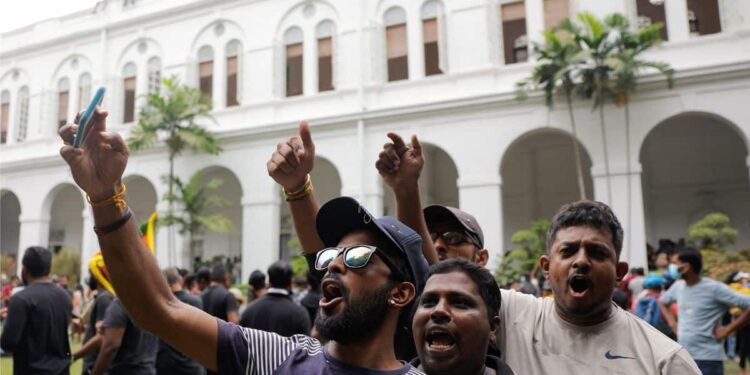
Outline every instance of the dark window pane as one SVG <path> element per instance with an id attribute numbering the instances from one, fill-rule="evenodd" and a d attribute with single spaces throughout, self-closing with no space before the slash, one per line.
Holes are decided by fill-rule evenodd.
<path id="1" fill-rule="evenodd" d="M 238 88 L 238 61 L 236 56 L 227 58 L 227 61 L 226 103 L 227 107 L 231 106 L 235 106 L 239 104 L 237 92 Z"/>
<path id="2" fill-rule="evenodd" d="M 526 60 L 527 53 L 518 50 L 527 49 L 516 46 L 517 42 L 522 36 L 526 34 L 526 26 L 525 19 L 520 19 L 516 20 L 503 22 L 503 38 L 505 62 L 507 64 L 522 62 Z"/>
<path id="3" fill-rule="evenodd" d="M 67 121 L 68 105 L 69 92 L 64 90 L 63 92 L 59 92 L 58 97 L 58 127 L 65 125 Z"/>
<path id="4" fill-rule="evenodd" d="M 388 65 L 388 81 L 392 81 L 408 79 L 408 52 L 407 43 L 406 24 L 401 24 L 399 25 L 390 26 L 386 28 L 387 57 Z"/>
<path id="5" fill-rule="evenodd" d="M 721 23 L 718 2 L 717 0 L 688 0 L 690 31 L 695 34 L 702 35 L 712 34 L 721 32 Z"/>
<path id="6" fill-rule="evenodd" d="M 301 95 L 303 92 L 303 58 L 302 54 L 303 50 L 301 42 L 297 44 L 288 45 L 286 49 L 286 96 L 290 96 Z"/>
<path id="7" fill-rule="evenodd" d="M 199 64 L 199 88 L 208 98 L 212 98 L 213 65 L 213 61 L 207 61 Z"/>
<path id="8" fill-rule="evenodd" d="M 645 27 L 659 22 L 664 24 L 664 27 L 659 31 L 663 40 L 668 40 L 668 32 L 666 24 L 665 11 L 664 5 L 654 5 L 648 0 L 637 0 L 638 27 Z"/>
<path id="9" fill-rule="evenodd" d="M 9 120 L 9 104 L 3 103 L 0 109 L 0 143 L 6 143 L 7 139 L 8 126 Z"/>
<path id="10" fill-rule="evenodd" d="M 401 56 L 403 57 L 392 58 L 388 60 L 388 81 L 392 81 L 403 80 L 408 79 L 408 56 Z"/>
<path id="11" fill-rule="evenodd" d="M 332 49 L 332 40 L 331 36 L 326 38 L 322 38 L 318 40 L 318 92 L 334 90 L 333 83 Z"/>
<path id="12" fill-rule="evenodd" d="M 134 122 L 135 102 L 135 77 L 133 77 L 124 79 L 124 113 L 123 122 L 125 123 Z"/>
<path id="13" fill-rule="evenodd" d="M 424 47 L 425 55 L 425 73 L 427 76 L 439 74 L 443 73 L 439 66 L 439 48 L 437 42 L 432 42 L 430 43 L 425 43 Z"/>

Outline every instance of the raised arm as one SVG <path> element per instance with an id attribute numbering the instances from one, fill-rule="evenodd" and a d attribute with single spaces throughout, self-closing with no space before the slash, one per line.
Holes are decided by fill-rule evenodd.
<path id="1" fill-rule="evenodd" d="M 429 264 L 434 264 L 439 260 L 427 227 L 422 208 L 418 182 L 424 163 L 422 148 L 416 135 L 412 135 L 412 144 L 408 146 L 398 134 L 392 132 L 387 134 L 392 142 L 386 143 L 376 163 L 376 167 L 388 186 L 393 190 L 396 199 L 397 211 L 397 219 L 411 228 L 422 237 L 422 252 Z"/>
<path id="2" fill-rule="evenodd" d="M 314 166 L 315 148 L 308 123 L 303 121 L 299 126 L 299 136 L 290 137 L 286 142 L 279 143 L 267 164 L 268 174 L 285 190 L 295 229 L 303 250 L 307 254 L 314 254 L 325 247 L 316 232 L 315 221 L 320 205 L 314 191 L 304 194 L 310 174 Z"/>
<path id="3" fill-rule="evenodd" d="M 209 369 L 216 370 L 218 327 L 215 318 L 176 299 L 170 290 L 155 260 L 142 240 L 134 219 L 123 220 L 130 210 L 127 206 L 127 200 L 123 199 L 122 204 L 94 204 L 92 209 L 96 228 L 105 228 L 116 225 L 109 233 L 99 235 L 99 243 L 115 290 L 133 320 L 137 325 L 161 338 L 180 351 L 193 358 Z M 121 191 L 121 178 L 127 164 L 129 153 L 127 145 L 119 134 L 106 131 L 107 112 L 96 110 L 92 124 L 80 148 L 74 148 L 70 145 L 77 129 L 77 125 L 66 125 L 60 129 L 60 135 L 65 143 L 60 152 L 69 166 L 75 182 L 84 190 L 92 202 L 104 202 L 114 197 Z M 117 223 L 123 221 L 123 225 L 116 227 Z"/>

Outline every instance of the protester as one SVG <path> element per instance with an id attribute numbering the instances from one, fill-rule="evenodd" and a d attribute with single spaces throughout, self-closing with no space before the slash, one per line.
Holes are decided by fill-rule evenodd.
<path id="1" fill-rule="evenodd" d="M 309 285 L 306 278 L 299 276 L 295 276 L 293 279 L 291 295 L 294 302 L 299 304 L 301 300 L 307 293 L 309 289 Z"/>
<path id="2" fill-rule="evenodd" d="M 171 346 L 163 340 L 159 340 L 156 361 L 156 371 L 158 375 L 201 375 L 204 369 L 196 362 Z M 198 309 L 202 309 L 202 304 L 201 299 L 186 292 L 183 286 L 183 278 L 174 267 L 170 267 L 163 271 L 165 278 L 173 294 L 177 299 Z"/>
<path id="3" fill-rule="evenodd" d="M 204 311 L 222 320 L 228 321 L 237 324 L 239 321 L 238 306 L 235 297 L 226 289 L 230 286 L 229 276 L 223 264 L 218 264 L 213 267 L 211 274 L 211 281 L 209 286 L 202 292 L 201 297 Z"/>
<path id="4" fill-rule="evenodd" d="M 240 318 L 249 305 L 247 301 L 247 297 L 240 288 L 232 287 L 227 290 L 235 299 L 237 306 L 237 313 Z"/>
<path id="5" fill-rule="evenodd" d="M 291 293 L 291 287 L 294 274 L 291 265 L 284 260 L 273 263 L 267 270 L 270 286 L 265 295 L 252 303 L 242 314 L 240 321 L 241 326 L 275 333 L 287 337 L 297 334 L 310 335 L 311 325 L 307 311 L 292 300 Z"/>
<path id="6" fill-rule="evenodd" d="M 745 325 L 750 321 L 750 296 L 746 296 L 731 290 L 727 285 L 700 275 L 703 265 L 700 251 L 690 248 L 680 248 L 672 257 L 669 272 L 676 281 L 662 296 L 662 311 L 672 328 L 677 334 L 678 342 L 686 348 L 705 375 L 724 374 L 723 364 L 724 358 L 723 339 Z M 714 329 L 723 315 L 734 305 L 746 310 L 743 314 L 726 326 Z M 676 321 L 672 314 L 665 306 L 677 302 L 679 321 Z"/>
<path id="7" fill-rule="evenodd" d="M 250 274 L 248 281 L 250 298 L 249 302 L 253 302 L 266 294 L 267 290 L 266 280 L 266 276 L 263 272 L 259 270 L 255 270 Z"/>
<path id="8" fill-rule="evenodd" d="M 197 274 L 197 281 L 198 289 L 201 293 L 207 288 L 208 288 L 211 282 L 211 270 L 206 267 L 202 267 L 198 270 Z"/>
<path id="9" fill-rule="evenodd" d="M 83 345 L 72 356 L 74 361 L 83 357 L 82 372 L 83 375 L 89 374 L 92 370 L 100 349 L 102 338 L 102 327 L 106 311 L 114 299 L 113 288 L 110 292 L 111 284 L 104 260 L 101 253 L 97 253 L 89 262 L 89 290 L 96 292 L 89 312 L 84 312 L 83 315 L 88 316 L 86 330 L 83 341 Z"/>
<path id="10" fill-rule="evenodd" d="M 52 254 L 48 249 L 41 247 L 30 247 L 25 250 L 22 260 L 22 277 L 25 289 L 12 296 L 8 304 L 7 319 L 4 324 L 0 341 L 0 346 L 6 352 L 13 353 L 13 374 L 69 374 L 70 358 L 70 347 L 68 337 L 68 326 L 72 317 L 72 306 L 70 298 L 62 289 L 52 284 L 49 275 L 51 266 Z"/>
<path id="11" fill-rule="evenodd" d="M 195 296 L 199 296 L 200 295 L 200 291 L 198 287 L 197 279 L 197 275 L 195 274 L 189 274 L 185 276 L 184 281 L 184 289 L 191 295 Z"/>
<path id="12" fill-rule="evenodd" d="M 84 292 L 83 287 L 79 284 L 77 284 L 74 291 L 72 295 L 72 311 L 73 321 L 77 323 L 71 325 L 71 339 L 74 341 L 82 341 L 82 336 L 85 332 L 85 325 L 81 324 L 82 310 L 84 303 Z"/>
<path id="13" fill-rule="evenodd" d="M 659 305 L 662 289 L 666 282 L 665 278 L 657 273 L 651 273 L 644 278 L 643 284 L 644 290 L 633 298 L 632 310 L 637 316 L 650 324 L 664 334 L 674 339 L 676 337 L 670 328 L 660 309 Z"/>
<path id="14" fill-rule="evenodd" d="M 96 375 L 151 375 L 156 373 L 155 365 L 158 346 L 157 338 L 141 329 L 133 323 L 121 301 L 117 297 L 107 309 L 103 323 L 103 330 L 101 347 L 91 374 Z"/>
<path id="15" fill-rule="evenodd" d="M 428 374 L 486 374 L 488 369 L 499 375 L 512 374 L 512 370 L 499 358 L 488 354 L 487 350 L 490 342 L 494 339 L 500 324 L 499 312 L 501 304 L 501 297 L 497 283 L 491 273 L 479 265 L 458 258 L 439 262 L 432 266 L 425 288 L 418 302 L 412 325 L 415 343 L 419 358 L 412 361 L 412 365 L 417 366 Z"/>

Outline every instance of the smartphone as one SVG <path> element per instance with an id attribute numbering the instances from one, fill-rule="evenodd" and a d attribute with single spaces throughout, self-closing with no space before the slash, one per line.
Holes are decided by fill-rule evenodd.
<path id="1" fill-rule="evenodd" d="M 89 104 L 85 111 L 79 120 L 79 126 L 75 137 L 73 146 L 76 148 L 79 148 L 81 144 L 83 139 L 87 133 L 88 127 L 94 114 L 96 107 L 102 102 L 105 91 L 105 87 L 101 87 L 97 89 L 97 90 L 93 98 Z"/>

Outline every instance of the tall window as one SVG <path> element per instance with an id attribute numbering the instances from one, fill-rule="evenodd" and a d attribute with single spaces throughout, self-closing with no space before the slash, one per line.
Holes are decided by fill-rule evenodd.
<path id="1" fill-rule="evenodd" d="M 434 75 L 443 73 L 441 69 L 439 38 L 439 26 L 438 17 L 440 10 L 440 2 L 433 0 L 426 3 L 422 6 L 421 13 L 423 37 L 425 72 L 426 76 Z"/>
<path id="2" fill-rule="evenodd" d="M 29 116 L 29 100 L 30 96 L 28 87 L 24 86 L 19 90 L 17 102 L 18 102 L 18 110 L 17 125 L 18 123 L 17 131 L 16 140 L 20 142 L 25 140 L 27 135 L 28 122 Z"/>
<path id="3" fill-rule="evenodd" d="M 124 101 L 123 122 L 128 123 L 133 122 L 135 117 L 135 103 L 136 81 L 136 75 L 137 69 L 135 64 L 131 62 L 125 65 L 123 69 L 123 89 Z"/>
<path id="4" fill-rule="evenodd" d="M 569 18 L 570 9 L 569 6 L 569 0 L 544 0 L 544 8 L 545 24 L 546 28 L 551 28 L 556 26 L 564 20 Z"/>
<path id="5" fill-rule="evenodd" d="M 70 84 L 68 78 L 63 78 L 58 81 L 58 90 L 57 113 L 57 122 L 58 128 L 66 124 L 68 115 L 69 94 Z"/>
<path id="6" fill-rule="evenodd" d="M 148 60 L 147 65 L 148 93 L 154 93 L 158 92 L 160 87 L 161 81 L 161 60 L 157 57 L 153 57 Z"/>
<path id="7" fill-rule="evenodd" d="M 405 11 L 399 7 L 392 7 L 386 11 L 384 18 L 385 18 L 386 46 L 388 81 L 394 81 L 408 79 L 408 57 L 406 15 Z"/>
<path id="8" fill-rule="evenodd" d="M 528 48 L 526 34 L 525 5 L 523 1 L 515 3 L 505 4 L 501 6 L 501 14 L 505 63 L 510 64 L 527 61 L 528 55 Z"/>
<path id="9" fill-rule="evenodd" d="M 667 40 L 668 38 L 666 23 L 665 9 L 664 4 L 656 5 L 649 0 L 636 0 L 636 4 L 638 17 L 638 27 L 643 28 L 659 22 L 663 23 L 665 26 L 659 31 L 663 40 Z"/>
<path id="10" fill-rule="evenodd" d="M 86 110 L 85 109 L 91 98 L 91 75 L 87 73 L 84 73 L 79 76 L 78 88 L 79 92 L 79 98 L 77 107 L 78 111 Z"/>
<path id="11" fill-rule="evenodd" d="M 333 80 L 333 36 L 335 29 L 334 24 L 330 21 L 326 20 L 318 24 L 316 31 L 318 62 L 318 91 L 320 92 L 332 90 L 334 89 Z"/>
<path id="12" fill-rule="evenodd" d="M 236 39 L 227 44 L 226 49 L 226 107 L 235 106 L 239 104 L 238 96 L 239 86 L 239 67 L 240 61 L 239 61 L 242 49 L 241 44 Z"/>
<path id="13" fill-rule="evenodd" d="M 718 1 L 716 0 L 688 0 L 688 19 L 690 28 L 690 32 L 692 36 L 712 34 L 721 32 L 721 22 Z"/>
<path id="14" fill-rule="evenodd" d="M 199 88 L 207 97 L 212 98 L 213 82 L 213 49 L 209 46 L 202 46 L 198 53 L 199 69 Z"/>
<path id="15" fill-rule="evenodd" d="M 10 97 L 10 94 L 7 90 L 0 93 L 0 143 L 7 143 L 7 135 L 9 124 Z"/>
<path id="16" fill-rule="evenodd" d="M 300 95 L 303 93 L 303 34 L 301 29 L 297 27 L 293 27 L 286 31 L 284 38 L 285 46 L 286 80 L 286 97 Z"/>

